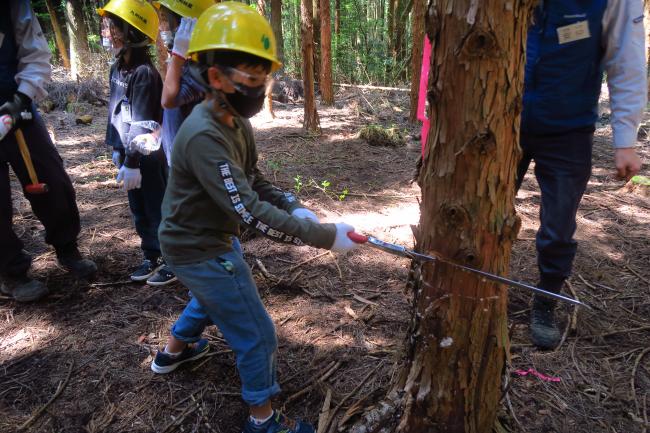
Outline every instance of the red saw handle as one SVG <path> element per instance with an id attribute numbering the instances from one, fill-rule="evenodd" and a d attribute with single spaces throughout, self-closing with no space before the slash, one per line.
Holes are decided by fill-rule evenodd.
<path id="1" fill-rule="evenodd" d="M 357 233 L 353 231 L 351 231 L 347 233 L 347 235 L 353 242 L 358 243 L 360 244 L 365 243 L 368 241 L 368 237 L 364 235 Z"/>

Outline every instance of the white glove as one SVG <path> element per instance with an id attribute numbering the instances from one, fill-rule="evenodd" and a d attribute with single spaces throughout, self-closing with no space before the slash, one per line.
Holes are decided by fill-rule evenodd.
<path id="1" fill-rule="evenodd" d="M 344 223 L 336 223 L 336 234 L 334 243 L 330 249 L 335 252 L 346 253 L 354 249 L 360 245 L 349 238 L 347 234 L 350 232 L 354 231 L 354 227 L 348 224 Z"/>
<path id="2" fill-rule="evenodd" d="M 112 153 L 112 161 L 115 166 L 119 169 L 121 165 L 121 154 L 119 151 L 115 150 Z"/>
<path id="3" fill-rule="evenodd" d="M 127 152 L 138 152 L 144 155 L 148 155 L 156 151 L 160 148 L 160 141 L 153 135 L 149 133 L 146 133 L 135 136 L 127 146 Z"/>
<path id="4" fill-rule="evenodd" d="M 189 43 L 191 35 L 197 20 L 196 18 L 189 18 L 183 17 L 177 30 L 175 35 L 172 53 L 173 54 L 183 58 L 185 58 L 189 47 Z"/>
<path id="5" fill-rule="evenodd" d="M 134 168 L 129 168 L 124 165 L 119 170 L 116 180 L 118 184 L 123 182 L 123 190 L 128 191 L 133 189 L 137 189 L 141 187 L 142 176 L 139 168 L 133 169 Z"/>
<path id="6" fill-rule="evenodd" d="M 290 214 L 293 216 L 302 219 L 307 219 L 312 221 L 316 223 L 320 223 L 319 219 L 318 218 L 313 212 L 308 209 L 304 208 L 297 208 Z"/>

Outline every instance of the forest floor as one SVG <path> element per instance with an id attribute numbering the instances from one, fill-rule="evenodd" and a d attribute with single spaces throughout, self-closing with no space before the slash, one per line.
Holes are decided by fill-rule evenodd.
<path id="1" fill-rule="evenodd" d="M 15 228 L 34 257 L 33 274 L 47 282 L 53 292 L 39 303 L 24 305 L 3 297 L 0 301 L 0 433 L 13 432 L 29 420 L 28 432 L 238 432 L 246 415 L 232 353 L 214 326 L 205 333 L 212 346 L 210 357 L 166 375 L 154 375 L 149 367 L 156 349 L 164 345 L 170 327 L 188 300 L 187 290 L 179 283 L 161 288 L 128 282 L 129 271 L 140 261 L 139 241 L 133 228 L 125 193 L 115 186 L 116 171 L 104 143 L 106 108 L 87 106 L 95 121 L 90 125 L 75 125 L 75 114 L 57 110 L 44 115 L 75 186 L 82 219 L 81 250 L 99 264 L 99 275 L 94 283 L 77 282 L 58 267 L 52 250 L 43 243 L 43 229 L 13 179 Z M 579 245 L 574 274 L 565 290 L 593 307 L 591 311 L 564 306 L 559 310 L 565 337 L 558 349 L 545 353 L 530 346 L 528 338 L 529 293 L 510 290 L 509 310 L 512 350 L 499 419 L 512 432 L 644 432 L 649 428 L 650 392 L 650 199 L 637 189 L 626 187 L 612 176 L 611 130 L 605 121 L 596 132 L 593 175 L 579 212 L 577 238 Z M 410 314 L 411 295 L 406 289 L 409 261 L 362 247 L 344 257 L 308 247 L 292 248 L 259 237 L 244 241 L 245 258 L 252 267 L 263 300 L 275 322 L 280 343 L 279 378 L 283 391 L 275 401 L 291 415 L 317 422 L 326 395 L 331 389 L 332 407 L 345 399 L 337 415 L 349 414 L 382 396 L 398 369 Z M 297 192 L 301 200 L 325 221 L 345 221 L 384 240 L 413 246 L 410 224 L 419 223 L 419 187 L 411 183 L 420 143 L 410 138 L 403 147 L 372 147 L 356 136 L 361 127 L 371 124 L 407 126 L 408 93 L 349 89 L 339 91 L 335 108 L 320 107 L 322 136 L 310 136 L 301 129 L 302 105 L 275 105 L 277 117 L 273 122 L 263 113 L 253 119 L 259 148 L 261 169 L 280 187 Z M 512 277 L 536 283 L 535 245 L 539 192 L 531 170 L 518 196 L 517 209 L 523 224 L 512 254 Z M 650 162 L 650 150 L 646 142 L 641 150 L 646 163 Z M 544 376 L 524 374 L 516 370 L 537 372 Z"/>

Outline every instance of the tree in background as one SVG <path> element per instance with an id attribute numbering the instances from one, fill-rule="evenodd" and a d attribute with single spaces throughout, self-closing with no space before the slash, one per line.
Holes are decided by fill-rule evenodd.
<path id="1" fill-rule="evenodd" d="M 304 89 L 304 116 L 303 127 L 310 132 L 319 132 L 320 126 L 319 117 L 316 108 L 314 86 L 313 27 L 313 9 L 312 0 L 301 0 L 301 30 L 302 52 L 302 73 Z"/>
<path id="2" fill-rule="evenodd" d="M 282 0 L 271 0 L 271 17 L 270 21 L 276 39 L 277 49 L 277 55 L 279 60 L 284 63 L 284 41 L 282 27 Z"/>
<path id="3" fill-rule="evenodd" d="M 333 105 L 334 101 L 332 78 L 331 34 L 331 25 L 330 0 L 320 0 L 320 23 L 321 45 L 320 89 L 322 102 L 326 105 Z"/>
<path id="4" fill-rule="evenodd" d="M 51 20 L 51 22 L 55 38 L 56 45 L 63 65 L 65 69 L 70 70 L 71 67 L 70 60 L 59 22 L 57 17 L 56 10 L 52 3 L 52 0 L 45 0 L 46 7 Z"/>
<path id="5" fill-rule="evenodd" d="M 424 30 L 424 17 L 426 5 L 425 0 L 414 0 L 413 4 L 412 19 L 412 39 L 411 62 L 411 70 L 410 105 L 409 121 L 413 123 L 417 122 L 417 114 L 419 90 L 420 78 L 420 74 L 422 65 Z"/>
<path id="6" fill-rule="evenodd" d="M 416 234 L 418 250 L 426 254 L 437 254 L 449 260 L 499 274 L 508 273 L 511 247 L 521 224 L 514 209 L 516 167 L 520 156 L 518 144 L 526 32 L 533 0 L 512 0 L 506 8 L 501 0 L 435 0 L 430 3 L 427 19 L 427 33 L 432 42 L 432 60 L 429 92 L 431 123 L 425 156 L 418 178 L 422 193 L 420 224 Z M 391 431 L 409 433 L 429 432 L 480 433 L 493 431 L 501 394 L 501 378 L 509 351 L 507 323 L 507 289 L 440 262 L 429 262 L 415 267 L 413 312 L 408 333 L 405 364 L 386 399 L 353 428 L 353 432 Z"/>
<path id="7" fill-rule="evenodd" d="M 67 31 L 69 39 L 70 55 L 70 61 L 71 65 L 70 72 L 73 79 L 77 79 L 82 76 L 85 65 L 90 65 L 90 51 L 88 43 L 88 35 L 84 19 L 83 9 L 80 0 L 65 0 L 65 14 Z"/>

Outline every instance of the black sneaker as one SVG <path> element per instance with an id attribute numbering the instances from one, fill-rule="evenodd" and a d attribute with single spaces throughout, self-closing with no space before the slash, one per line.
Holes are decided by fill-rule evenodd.
<path id="1" fill-rule="evenodd" d="M 48 287 L 40 281 L 32 279 L 26 276 L 18 277 L 6 277 L 6 275 L 0 283 L 0 291 L 1 293 L 12 297 L 16 302 L 33 302 L 45 296 L 49 291 Z"/>
<path id="2" fill-rule="evenodd" d="M 97 273 L 97 266 L 93 261 L 82 257 L 76 246 L 75 247 L 56 251 L 59 264 L 65 269 L 79 279 L 86 279 L 91 278 Z"/>
<path id="3" fill-rule="evenodd" d="M 166 266 L 168 265 L 164 265 L 149 278 L 146 281 L 146 283 L 152 286 L 163 286 L 171 283 L 177 280 L 177 278 L 173 272 Z"/>
<path id="4" fill-rule="evenodd" d="M 162 257 L 153 262 L 151 260 L 145 259 L 142 263 L 130 276 L 132 281 L 145 281 L 155 274 L 163 266 Z"/>
<path id="5" fill-rule="evenodd" d="M 315 431 L 314 427 L 310 424 L 303 421 L 289 419 L 278 411 L 274 411 L 272 418 L 260 425 L 255 424 L 249 417 L 242 432 L 243 433 L 314 433 Z"/>
<path id="6" fill-rule="evenodd" d="M 553 349 L 557 346 L 561 338 L 560 332 L 555 322 L 554 312 L 555 306 L 555 301 L 536 296 L 534 299 L 530 319 L 530 326 L 531 342 L 539 348 L 548 350 Z"/>
<path id="7" fill-rule="evenodd" d="M 155 358 L 152 362 L 151 369 L 154 373 L 163 374 L 168 373 L 174 370 L 179 366 L 184 363 L 199 359 L 205 356 L 209 351 L 209 345 L 208 340 L 202 339 L 193 344 L 187 345 L 185 349 L 179 355 L 173 356 L 166 353 L 164 351 L 158 350 Z"/>

